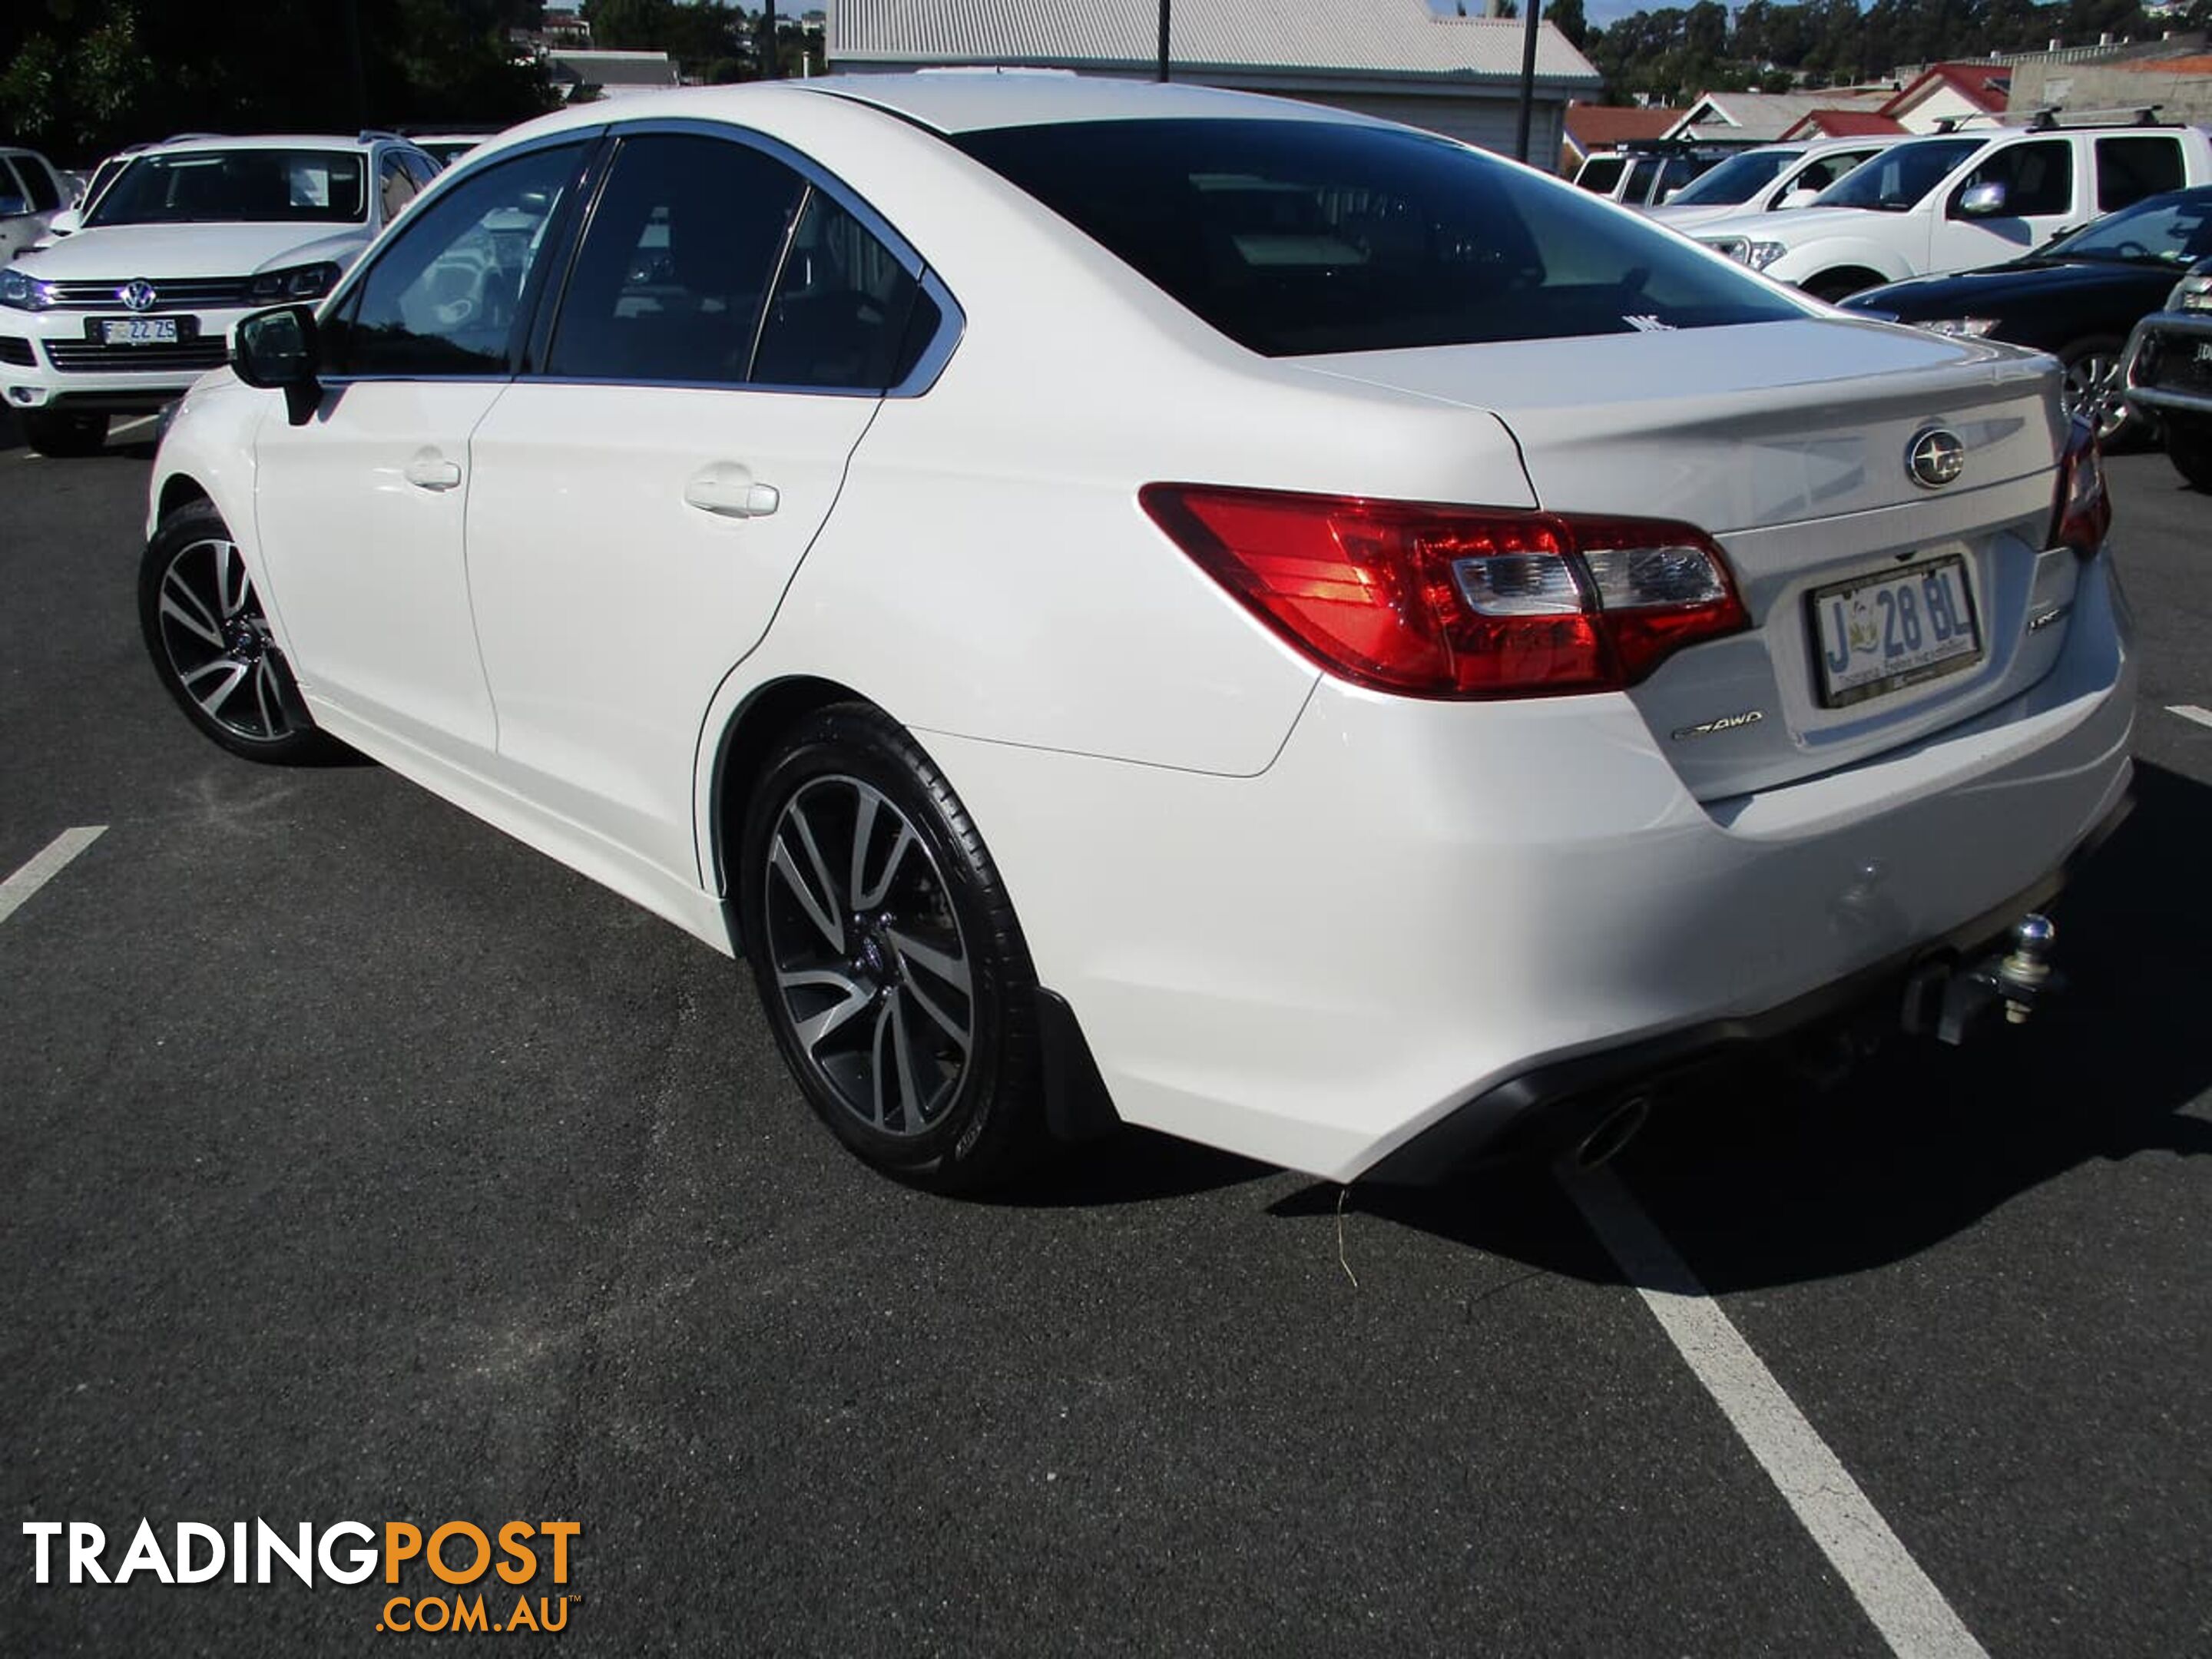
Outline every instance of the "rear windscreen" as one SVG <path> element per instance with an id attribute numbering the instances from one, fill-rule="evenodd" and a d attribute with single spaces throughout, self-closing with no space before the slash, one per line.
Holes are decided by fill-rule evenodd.
<path id="1" fill-rule="evenodd" d="M 1072 222 L 1223 334 L 1262 356 L 1294 356 L 1735 325 L 1803 317 L 1805 313 L 1749 276 L 1587 194 L 1450 142 L 1400 129 L 1324 122 L 1193 119 L 1075 123 L 963 133 L 951 142 Z"/>

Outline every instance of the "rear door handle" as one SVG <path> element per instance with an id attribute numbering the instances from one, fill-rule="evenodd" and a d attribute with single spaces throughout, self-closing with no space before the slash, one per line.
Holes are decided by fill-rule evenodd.
<path id="1" fill-rule="evenodd" d="M 410 483 L 428 490 L 442 491 L 457 487 L 461 483 L 462 471 L 458 463 L 447 459 L 435 449 L 427 447 L 417 452 L 404 469 L 404 476 Z"/>
<path id="2" fill-rule="evenodd" d="M 693 476 L 685 486 L 684 499 L 689 506 L 720 516 L 740 519 L 764 517 L 775 513 L 780 506 L 780 492 L 774 486 L 757 482 L 749 469 L 737 463 L 714 463 Z"/>

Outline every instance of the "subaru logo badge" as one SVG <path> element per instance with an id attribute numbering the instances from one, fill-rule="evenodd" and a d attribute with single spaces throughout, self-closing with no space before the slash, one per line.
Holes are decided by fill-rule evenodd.
<path id="1" fill-rule="evenodd" d="M 154 307 L 158 296 L 154 286 L 144 279 L 136 279 L 118 290 L 118 297 L 125 307 L 132 312 L 142 313 L 149 311 Z"/>
<path id="2" fill-rule="evenodd" d="M 1929 427 L 1915 434 L 1906 455 L 1909 473 L 1916 483 L 1928 489 L 1942 488 L 1958 480 L 1964 469 L 1966 451 L 1964 442 L 1955 433 L 1943 427 Z"/>

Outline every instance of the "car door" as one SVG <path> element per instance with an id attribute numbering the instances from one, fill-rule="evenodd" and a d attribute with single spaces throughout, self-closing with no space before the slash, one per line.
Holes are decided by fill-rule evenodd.
<path id="1" fill-rule="evenodd" d="M 0 197 L 17 197 L 27 210 L 0 219 L 0 264 L 38 240 L 63 205 L 58 184 L 40 160 L 27 153 L 0 156 Z"/>
<path id="2" fill-rule="evenodd" d="M 919 263 L 890 231 L 835 186 L 730 132 L 646 129 L 627 135 L 612 159 L 532 372 L 518 380 L 477 429 L 468 527 L 470 583 L 485 669 L 498 712 L 500 764 L 508 783 L 690 884 L 702 879 L 693 829 L 694 771 L 703 714 L 725 677 L 764 634 L 787 584 L 835 501 L 848 459 L 897 373 L 896 357 L 918 291 Z"/>
<path id="3" fill-rule="evenodd" d="M 1998 145 L 1989 151 L 1946 193 L 1932 236 L 1930 272 L 1967 269 L 2019 257 L 2075 222 L 2076 169 L 2074 139 L 2063 134 Z M 1968 197 L 1985 185 L 2001 187 L 2003 204 L 1991 210 L 1978 210 L 1968 204 Z"/>
<path id="4" fill-rule="evenodd" d="M 417 744 L 470 759 L 487 759 L 495 748 L 494 713 L 474 635 L 463 555 L 471 433 L 507 384 L 543 244 L 575 187 L 590 140 L 575 137 L 494 164 L 444 192 L 377 252 L 371 265 L 334 301 L 323 321 L 324 392 L 310 418 L 295 425 L 280 407 L 264 417 L 257 439 L 256 521 L 271 592 L 302 686 L 361 720 Z"/>

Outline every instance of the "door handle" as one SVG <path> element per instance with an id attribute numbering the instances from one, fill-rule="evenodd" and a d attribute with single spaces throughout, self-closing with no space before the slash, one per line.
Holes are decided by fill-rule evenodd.
<path id="1" fill-rule="evenodd" d="M 446 459 L 435 448 L 426 447 L 418 451 L 404 469 L 403 475 L 410 483 L 428 490 L 441 491 L 457 487 L 461 481 L 462 472 L 459 463 Z"/>
<path id="2" fill-rule="evenodd" d="M 780 506 L 780 492 L 775 487 L 755 481 L 749 469 L 734 463 L 716 463 L 695 474 L 686 484 L 683 498 L 688 505 L 718 516 L 741 519 L 764 517 L 775 513 Z"/>

